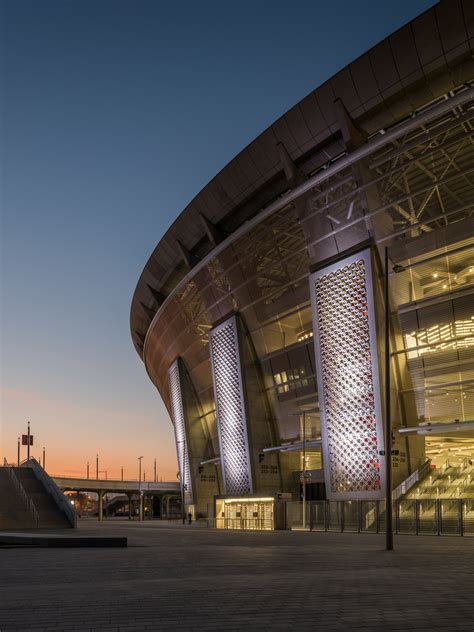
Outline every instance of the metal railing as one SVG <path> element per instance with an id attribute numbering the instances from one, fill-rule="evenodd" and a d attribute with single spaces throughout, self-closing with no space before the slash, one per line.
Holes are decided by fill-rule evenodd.
<path id="1" fill-rule="evenodd" d="M 43 485 L 45 489 L 54 500 L 59 508 L 65 515 L 72 527 L 77 527 L 77 515 L 74 507 L 68 501 L 64 494 L 36 460 L 33 456 L 21 463 L 21 467 L 30 467 L 33 471 L 36 477 Z"/>
<path id="2" fill-rule="evenodd" d="M 419 469 L 414 472 L 406 479 L 403 482 L 393 489 L 392 495 L 393 501 L 398 499 L 409 491 L 413 486 L 424 478 L 431 470 L 431 460 L 428 459 Z"/>
<path id="3" fill-rule="evenodd" d="M 442 498 L 440 499 L 399 499 L 393 502 L 393 525 L 395 534 L 434 535 L 456 535 L 461 536 L 474 535 L 474 499 L 462 499 Z M 293 501 L 286 504 L 286 521 L 287 529 L 300 529 L 305 528 L 312 531 L 367 533 L 380 533 L 385 531 L 385 501 L 356 500 L 352 501 L 327 501 L 311 501 L 307 503 L 307 517 L 306 525 L 302 524 L 301 502 Z"/>
<path id="4" fill-rule="evenodd" d="M 25 509 L 30 516 L 33 524 L 36 529 L 39 525 L 39 513 L 33 501 L 26 492 L 21 482 L 15 473 L 14 466 L 10 465 L 5 458 L 3 464 L 7 472 L 8 477 L 12 484 Z"/>

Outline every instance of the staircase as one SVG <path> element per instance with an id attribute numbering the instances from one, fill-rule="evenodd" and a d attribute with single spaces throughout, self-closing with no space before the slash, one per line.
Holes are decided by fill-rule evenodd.
<path id="1" fill-rule="evenodd" d="M 37 528 L 37 521 L 31 506 L 25 498 L 18 490 L 18 480 L 16 484 L 11 472 L 8 467 L 0 467 L 0 529 Z"/>
<path id="2" fill-rule="evenodd" d="M 41 470 L 41 480 L 34 470 L 39 466 L 35 463 L 30 466 L 14 467 L 8 466 L 0 467 L 0 529 L 30 529 L 34 528 L 47 529 L 55 529 L 72 528 L 71 520 L 66 514 L 63 504 L 48 491 L 47 485 L 51 480 L 45 472 Z"/>
<path id="3" fill-rule="evenodd" d="M 464 463 L 456 467 L 451 466 L 448 462 L 438 469 L 432 470 L 416 485 L 412 487 L 404 498 L 411 499 L 430 500 L 443 499 L 474 499 L 474 467 L 467 459 Z"/>

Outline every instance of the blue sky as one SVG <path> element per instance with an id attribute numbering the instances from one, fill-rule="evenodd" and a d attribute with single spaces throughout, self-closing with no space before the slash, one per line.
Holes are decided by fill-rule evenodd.
<path id="1" fill-rule="evenodd" d="M 235 154 L 302 97 L 362 53 L 434 3 L 420 0 L 303 2 L 163 2 L 153 1 L 5 0 L 1 3 L 2 49 L 1 103 L 2 107 L 1 271 L 2 453 L 12 460 L 16 457 L 16 438 L 30 418 L 39 445 L 47 447 L 49 470 L 81 474 L 98 451 L 109 477 L 118 475 L 120 464 L 135 477 L 136 457 L 142 454 L 149 473 L 156 457 L 160 476 L 174 479 L 176 470 L 172 428 L 159 396 L 132 347 L 129 331 L 129 308 L 136 282 L 151 251 L 178 213 Z"/>

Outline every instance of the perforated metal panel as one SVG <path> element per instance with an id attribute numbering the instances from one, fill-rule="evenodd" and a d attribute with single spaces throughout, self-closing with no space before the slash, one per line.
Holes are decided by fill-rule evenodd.
<path id="1" fill-rule="evenodd" d="M 179 365 L 179 360 L 176 360 L 169 369 L 168 376 L 171 401 L 173 422 L 175 431 L 175 436 L 180 479 L 184 485 L 184 492 L 185 504 L 193 504 L 193 498 L 192 483 L 190 473 L 188 447 L 185 422 L 185 415 L 182 396 Z"/>
<path id="2" fill-rule="evenodd" d="M 310 279 L 313 313 L 314 337 L 326 485 L 328 497 L 338 499 L 365 498 L 378 498 L 383 495 L 384 479 L 383 458 L 378 454 L 383 448 L 383 429 L 380 400 L 370 250 L 367 249 L 312 274 Z"/>
<path id="3" fill-rule="evenodd" d="M 249 452 L 246 414 L 242 380 L 237 324 L 235 316 L 215 328 L 210 332 L 209 339 L 215 397 L 217 413 L 217 420 L 225 494 L 230 495 L 241 495 L 253 492 L 250 457 Z"/>

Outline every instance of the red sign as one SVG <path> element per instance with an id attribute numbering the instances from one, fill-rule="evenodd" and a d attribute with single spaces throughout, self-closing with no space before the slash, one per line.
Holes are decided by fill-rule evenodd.
<path id="1" fill-rule="evenodd" d="M 28 435 L 24 434 L 22 436 L 22 445 L 28 445 Z M 29 445 L 32 446 L 33 444 L 33 435 L 29 435 Z"/>

